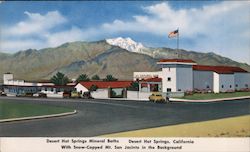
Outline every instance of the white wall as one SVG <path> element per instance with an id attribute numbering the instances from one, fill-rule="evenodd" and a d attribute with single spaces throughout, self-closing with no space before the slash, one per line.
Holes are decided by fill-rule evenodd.
<path id="1" fill-rule="evenodd" d="M 4 74 L 3 76 L 3 80 L 4 82 L 2 83 L 6 84 L 9 82 L 7 81 L 13 80 L 13 74 Z"/>
<path id="2" fill-rule="evenodd" d="M 220 92 L 220 88 L 219 85 L 220 87 L 219 80 L 219 74 L 218 74 L 214 72 L 213 73 L 213 89 L 214 93 L 219 93 Z"/>
<path id="3" fill-rule="evenodd" d="M 127 99 L 134 100 L 149 100 L 149 96 L 153 93 L 149 92 L 146 92 L 132 91 L 127 91 Z"/>
<path id="4" fill-rule="evenodd" d="M 234 74 L 218 74 L 214 72 L 214 92 L 216 93 L 230 91 L 234 91 L 235 89 Z"/>
<path id="5" fill-rule="evenodd" d="M 79 82 L 75 87 L 75 90 L 76 88 L 77 92 L 81 92 L 82 90 L 82 94 L 84 92 L 88 92 L 88 89 L 81 84 Z"/>
<path id="6" fill-rule="evenodd" d="M 194 70 L 193 73 L 193 87 L 194 89 L 205 90 L 213 90 L 213 72 L 211 71 L 198 71 Z M 209 88 L 206 87 L 209 86 Z"/>
<path id="7" fill-rule="evenodd" d="M 5 74 L 3 75 L 4 85 L 15 85 L 19 86 L 17 85 L 22 86 L 40 86 L 47 85 L 51 85 L 51 86 L 55 84 L 51 83 L 46 82 L 48 83 L 36 82 L 27 82 L 24 80 L 14 80 L 14 78 L 13 74 Z"/>
<path id="8" fill-rule="evenodd" d="M 231 90 L 232 90 L 234 91 L 235 89 L 234 74 L 220 74 L 220 90 L 221 92 L 225 92 Z M 223 84 L 223 89 L 222 87 Z"/>
<path id="9" fill-rule="evenodd" d="M 162 92 L 167 92 L 167 88 L 171 88 L 171 92 L 176 92 L 176 68 L 174 67 L 165 67 L 167 68 L 162 68 Z M 171 81 L 168 81 L 168 77 L 172 78 L 171 79 Z"/>
<path id="10" fill-rule="evenodd" d="M 107 99 L 108 97 L 108 89 L 98 89 L 95 91 L 91 92 L 91 94 L 93 98 L 96 98 L 99 99 L 97 98 L 102 99 Z"/>
<path id="11" fill-rule="evenodd" d="M 235 81 L 235 89 L 238 90 L 245 88 L 246 88 L 246 84 L 247 84 L 249 89 L 250 87 L 250 73 L 234 73 Z M 236 86 L 237 85 L 239 86 Z"/>
<path id="12" fill-rule="evenodd" d="M 133 80 L 139 79 L 140 80 L 150 78 L 157 77 L 161 78 L 162 76 L 162 71 L 158 71 L 156 72 L 134 72 L 133 75 Z"/>
<path id="13" fill-rule="evenodd" d="M 35 83 L 31 82 L 26 82 L 23 80 L 8 80 L 7 82 L 6 80 L 4 84 L 7 85 L 16 85 L 19 86 L 17 85 L 22 86 L 42 86 L 42 84 Z"/>
<path id="14" fill-rule="evenodd" d="M 48 98 L 63 98 L 63 92 L 58 92 L 60 93 L 46 93 Z"/>
<path id="15" fill-rule="evenodd" d="M 176 77 L 177 75 L 176 82 L 176 92 L 180 92 L 191 91 L 193 90 L 193 71 L 192 66 L 188 66 L 190 67 L 177 67 L 176 70 Z"/>

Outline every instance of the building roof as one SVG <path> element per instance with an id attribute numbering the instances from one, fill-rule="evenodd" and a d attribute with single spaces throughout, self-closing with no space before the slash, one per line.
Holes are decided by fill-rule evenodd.
<path id="1" fill-rule="evenodd" d="M 226 66 L 216 66 L 200 65 L 193 65 L 193 70 L 202 71 L 211 71 L 215 72 L 219 74 L 232 74 L 236 72 L 247 72 L 247 71 L 243 69 L 238 67 Z"/>
<path id="2" fill-rule="evenodd" d="M 188 59 L 162 59 L 158 62 L 173 62 L 186 63 L 197 63 L 195 61 Z"/>
<path id="3" fill-rule="evenodd" d="M 145 82 L 162 82 L 162 78 L 155 77 L 153 78 L 148 78 L 141 81 Z"/>
<path id="4" fill-rule="evenodd" d="M 68 85 L 43 85 L 39 87 L 53 88 L 74 88 L 75 86 L 75 84 L 72 84 Z"/>
<path id="5" fill-rule="evenodd" d="M 90 89 L 90 88 L 92 85 L 96 85 L 97 87 L 102 89 L 107 88 L 125 88 L 131 86 L 131 83 L 134 81 L 87 81 L 85 82 L 79 82 L 80 84 L 88 89 Z"/>

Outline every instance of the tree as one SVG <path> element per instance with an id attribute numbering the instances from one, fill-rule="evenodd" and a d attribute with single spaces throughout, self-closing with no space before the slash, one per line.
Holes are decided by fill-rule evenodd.
<path id="1" fill-rule="evenodd" d="M 106 81 L 116 81 L 119 80 L 111 75 L 107 75 L 105 79 L 103 80 Z"/>
<path id="2" fill-rule="evenodd" d="M 98 87 L 97 85 L 91 85 L 90 89 L 88 90 L 91 92 L 95 91 L 99 88 Z"/>
<path id="3" fill-rule="evenodd" d="M 100 77 L 98 75 L 94 75 L 94 77 L 93 75 L 91 79 L 94 80 L 100 80 Z"/>
<path id="4" fill-rule="evenodd" d="M 65 85 L 69 82 L 69 78 L 62 73 L 61 72 L 57 72 L 56 75 L 55 75 L 50 79 L 52 83 L 54 83 L 56 85 Z"/>
<path id="5" fill-rule="evenodd" d="M 139 82 L 135 81 L 134 80 L 128 88 L 128 90 L 135 91 L 139 91 Z"/>
<path id="6" fill-rule="evenodd" d="M 81 74 L 81 76 L 80 74 L 76 80 L 76 82 L 86 81 L 90 81 L 90 80 L 86 74 Z"/>

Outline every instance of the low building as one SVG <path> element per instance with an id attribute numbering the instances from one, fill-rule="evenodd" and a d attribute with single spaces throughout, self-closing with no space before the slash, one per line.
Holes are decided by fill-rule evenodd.
<path id="1" fill-rule="evenodd" d="M 52 83 L 48 81 L 34 82 L 28 82 L 24 80 L 15 80 L 13 74 L 9 73 L 5 73 L 3 76 L 3 89 L 5 93 L 9 96 L 15 96 L 19 94 L 32 93 L 37 93 L 39 92 L 46 93 L 48 97 L 58 97 L 62 98 L 63 96 L 63 92 L 66 91 L 70 91 L 74 90 L 75 83 L 70 83 L 66 85 L 55 85 Z"/>
<path id="2" fill-rule="evenodd" d="M 92 97 L 96 98 L 100 98 L 104 99 L 109 98 L 126 98 L 127 96 L 127 89 L 130 85 L 131 86 L 132 81 L 87 81 L 85 82 L 79 82 L 75 87 L 76 91 L 81 93 L 82 95 L 85 91 L 86 92 L 92 91 L 91 92 Z M 97 88 L 97 90 L 93 91 L 91 89 L 92 86 L 96 86 Z"/>

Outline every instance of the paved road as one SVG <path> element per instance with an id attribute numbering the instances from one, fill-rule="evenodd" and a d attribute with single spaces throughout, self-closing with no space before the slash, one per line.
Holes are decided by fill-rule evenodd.
<path id="1" fill-rule="evenodd" d="M 4 100 L 9 102 L 30 103 L 42 104 L 60 106 L 69 107 L 77 110 L 78 114 L 63 117 L 35 120 L 31 120 L 15 122 L 0 123 L 0 136 L 8 137 L 12 136 L 23 137 L 56 137 L 60 136 L 71 137 L 75 136 L 82 137 L 86 137 L 97 136 L 105 134 L 138 129 L 185 123 L 203 121 L 250 114 L 250 99 L 207 103 L 181 103 L 155 104 L 150 102 L 132 101 L 89 100 L 59 99 L 41 99 L 19 98 L 0 97 L 0 100 Z"/>

